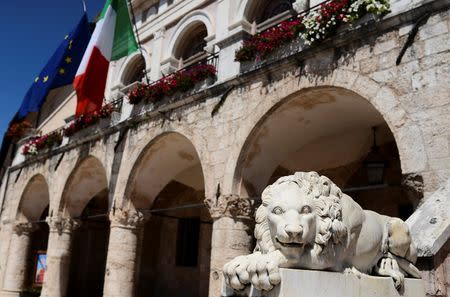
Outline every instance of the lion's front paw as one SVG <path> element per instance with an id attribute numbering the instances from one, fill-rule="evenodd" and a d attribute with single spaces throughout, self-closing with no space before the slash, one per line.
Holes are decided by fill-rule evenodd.
<path id="1" fill-rule="evenodd" d="M 229 286 L 235 290 L 240 290 L 244 289 L 246 285 L 250 284 L 250 276 L 247 270 L 250 263 L 250 258 L 255 255 L 250 255 L 248 256 L 240 256 L 234 259 L 225 265 L 223 271 L 226 283 Z"/>
<path id="2" fill-rule="evenodd" d="M 241 290 L 251 283 L 256 289 L 268 291 L 280 283 L 281 279 L 279 271 L 279 266 L 287 261 L 278 251 L 267 254 L 262 254 L 258 252 L 247 256 L 239 256 L 225 265 L 223 271 L 227 285 L 236 290 Z"/>
<path id="3" fill-rule="evenodd" d="M 285 262 L 285 258 L 281 256 L 278 252 L 260 255 L 251 262 L 247 269 L 250 277 L 251 282 L 256 289 L 268 291 L 272 289 L 281 282 L 281 277 L 279 271 L 279 266 Z"/>

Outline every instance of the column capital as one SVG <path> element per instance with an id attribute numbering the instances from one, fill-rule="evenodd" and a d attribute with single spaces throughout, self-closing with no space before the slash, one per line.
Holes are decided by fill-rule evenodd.
<path id="1" fill-rule="evenodd" d="M 143 227 L 150 217 L 150 215 L 138 210 L 133 210 L 115 209 L 110 213 L 109 217 L 111 224 L 111 228 L 115 227 L 129 229 L 139 229 Z"/>
<path id="2" fill-rule="evenodd" d="M 24 234 L 25 235 L 29 234 L 36 230 L 38 227 L 39 226 L 35 223 L 27 222 L 15 222 L 13 226 L 13 230 L 16 234 L 20 235 Z"/>
<path id="3" fill-rule="evenodd" d="M 205 199 L 205 203 L 209 210 L 212 218 L 215 219 L 222 217 L 229 217 L 245 219 L 253 219 L 256 207 L 254 200 L 249 198 L 243 198 L 238 195 L 231 194 L 229 195 L 222 195 L 217 198 L 212 199 L 210 198 Z"/>
<path id="4" fill-rule="evenodd" d="M 75 230 L 79 228 L 81 225 L 81 221 L 76 219 L 68 218 L 64 218 L 60 216 L 56 216 L 50 217 L 50 216 L 46 218 L 46 221 L 49 226 L 50 230 L 50 232 L 56 232 L 60 234 L 65 233 L 70 233 Z"/>

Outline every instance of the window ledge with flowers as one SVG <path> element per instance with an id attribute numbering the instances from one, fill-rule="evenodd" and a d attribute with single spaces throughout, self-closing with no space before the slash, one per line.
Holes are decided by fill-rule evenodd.
<path id="1" fill-rule="evenodd" d="M 206 59 L 177 71 L 151 84 L 144 84 L 142 83 L 132 88 L 126 95 L 128 101 L 131 105 L 146 104 L 156 104 L 161 102 L 165 99 L 178 97 L 201 90 L 212 84 L 216 80 L 217 70 L 216 66 L 217 64 L 218 57 L 215 53 Z"/>
<path id="2" fill-rule="evenodd" d="M 389 0 L 329 0 L 322 3 L 317 6 L 303 12 L 298 15 L 280 23 L 275 26 L 253 36 L 244 41 L 242 45 L 235 53 L 235 61 L 245 64 L 258 64 L 271 59 L 274 54 L 279 54 L 275 58 L 279 59 L 283 56 L 289 55 L 299 51 L 300 48 L 317 44 L 324 40 L 337 34 L 339 29 L 347 25 L 353 25 L 368 15 L 373 15 L 380 16 L 390 12 L 390 7 Z M 242 68 L 252 68 L 248 65 Z"/>
<path id="3" fill-rule="evenodd" d="M 109 124 L 111 115 L 116 111 L 116 107 L 112 104 L 105 104 L 99 111 L 89 114 L 83 115 L 73 120 L 64 127 L 50 133 L 43 135 L 36 136 L 25 139 L 25 142 L 21 149 L 21 154 L 27 157 L 35 156 L 44 153 L 68 143 L 68 139 L 73 137 L 78 133 L 83 130 L 90 132 L 93 132 L 86 128 L 92 127 L 104 121 L 104 123 Z M 99 128 L 105 128 L 107 125 L 100 125 Z M 67 141 L 63 140 L 67 139 Z"/>

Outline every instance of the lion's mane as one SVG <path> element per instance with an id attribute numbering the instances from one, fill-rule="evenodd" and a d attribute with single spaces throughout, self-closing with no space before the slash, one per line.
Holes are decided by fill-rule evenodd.
<path id="1" fill-rule="evenodd" d="M 314 243 L 314 249 L 317 254 L 321 254 L 334 251 L 333 246 L 336 247 L 342 244 L 347 239 L 347 229 L 345 225 L 342 221 L 342 210 L 341 199 L 343 194 L 339 187 L 334 184 L 330 179 L 315 172 L 298 172 L 293 175 L 280 178 L 273 184 L 266 188 L 262 194 L 262 205 L 257 209 L 256 216 L 255 237 L 257 241 L 255 250 L 265 254 L 276 250 L 271 237 L 268 222 L 268 212 L 267 207 L 274 198 L 272 193 L 274 188 L 284 183 L 291 182 L 297 184 L 304 193 L 308 195 L 317 218 L 317 229 Z"/>

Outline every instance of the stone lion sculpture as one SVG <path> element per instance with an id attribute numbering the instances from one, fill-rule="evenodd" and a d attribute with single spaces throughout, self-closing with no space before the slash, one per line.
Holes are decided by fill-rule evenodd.
<path id="1" fill-rule="evenodd" d="M 345 194 L 329 179 L 314 172 L 305 173 L 300 172 L 290 176 L 283 177 L 265 189 L 262 195 L 262 205 L 257 209 L 256 218 L 255 235 L 257 242 L 254 253 L 246 256 L 239 256 L 224 266 L 225 280 L 230 287 L 236 290 L 244 289 L 248 284 L 253 284 L 256 289 L 268 291 L 281 282 L 279 268 L 298 268 L 341 272 L 359 275 L 363 273 L 392 277 L 396 288 L 401 290 L 405 276 L 420 278 L 418 269 L 413 265 L 416 260 L 416 249 L 411 239 L 407 225 L 400 219 L 381 215 L 372 211 L 362 209 L 352 198 Z"/>

